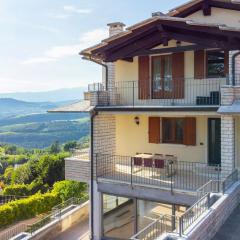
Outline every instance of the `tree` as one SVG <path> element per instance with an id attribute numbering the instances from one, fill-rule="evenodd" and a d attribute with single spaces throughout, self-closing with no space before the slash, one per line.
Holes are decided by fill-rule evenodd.
<path id="1" fill-rule="evenodd" d="M 53 192 L 58 193 L 63 202 L 64 201 L 72 197 L 78 197 L 76 198 L 86 199 L 87 197 L 87 184 L 74 181 L 70 181 L 66 180 L 64 181 L 56 182 L 53 186 Z"/>
<path id="2" fill-rule="evenodd" d="M 61 151 L 61 147 L 59 141 L 55 141 L 50 147 L 50 153 L 55 154 L 59 153 Z"/>
<path id="3" fill-rule="evenodd" d="M 3 174 L 5 184 L 9 184 L 11 181 L 14 170 L 15 169 L 11 166 L 9 166 L 5 169 L 4 176 Z"/>
<path id="4" fill-rule="evenodd" d="M 69 156 L 66 154 L 61 153 L 57 155 L 45 155 L 39 158 L 38 171 L 42 179 L 44 184 L 46 183 L 50 186 L 51 186 L 57 181 L 63 180 L 65 175 L 64 170 L 65 163 L 64 162 L 65 157 Z"/>
<path id="5" fill-rule="evenodd" d="M 8 154 L 13 155 L 17 153 L 17 147 L 14 145 L 7 145 L 5 148 L 5 153 Z"/>
<path id="6" fill-rule="evenodd" d="M 63 147 L 64 151 L 68 152 L 71 151 L 71 150 L 76 148 L 77 146 L 77 141 L 70 141 L 64 144 L 64 149 Z"/>

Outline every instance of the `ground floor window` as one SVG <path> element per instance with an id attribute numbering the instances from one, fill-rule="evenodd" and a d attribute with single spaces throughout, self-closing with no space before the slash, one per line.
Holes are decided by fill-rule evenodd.
<path id="1" fill-rule="evenodd" d="M 158 219 L 163 215 L 174 215 L 179 216 L 186 211 L 186 206 L 175 205 L 150 201 L 135 199 L 128 198 L 103 194 L 103 210 L 102 223 L 103 235 L 108 239 L 128 239 L 141 230 L 151 224 L 154 220 Z M 171 220 L 173 219 L 169 218 L 169 222 L 166 222 L 167 225 L 173 227 Z"/>
<path id="2" fill-rule="evenodd" d="M 163 139 L 163 143 L 170 143 L 183 144 L 183 140 L 184 124 L 184 119 L 182 118 L 164 118 L 162 119 Z"/>

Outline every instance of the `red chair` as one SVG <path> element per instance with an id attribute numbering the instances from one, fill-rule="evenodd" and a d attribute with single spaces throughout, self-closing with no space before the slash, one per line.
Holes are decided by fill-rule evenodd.
<path id="1" fill-rule="evenodd" d="M 145 158 L 143 159 L 144 163 L 144 167 L 153 167 L 153 159 L 149 158 Z"/>
<path id="2" fill-rule="evenodd" d="M 133 160 L 133 165 L 136 166 L 142 166 L 143 160 L 143 159 L 138 157 L 134 157 Z"/>
<path id="3" fill-rule="evenodd" d="M 164 159 L 155 159 L 154 163 L 154 167 L 160 169 L 164 169 L 165 165 L 165 163 Z"/>

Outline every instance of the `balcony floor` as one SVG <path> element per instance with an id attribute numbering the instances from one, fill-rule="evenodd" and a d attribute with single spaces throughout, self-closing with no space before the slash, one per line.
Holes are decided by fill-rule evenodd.
<path id="1" fill-rule="evenodd" d="M 97 107 L 96 105 L 96 110 L 101 111 L 153 111 L 151 110 L 160 111 L 193 111 L 200 112 L 198 111 L 216 112 L 219 108 L 221 106 L 217 105 L 173 105 L 159 106 L 153 105 L 131 106 L 127 105 L 115 106 L 102 106 L 98 105 Z"/>

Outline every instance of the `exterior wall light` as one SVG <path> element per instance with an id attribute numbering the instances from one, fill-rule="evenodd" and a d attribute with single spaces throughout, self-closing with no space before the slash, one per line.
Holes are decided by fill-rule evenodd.
<path id="1" fill-rule="evenodd" d="M 140 124 L 140 120 L 138 116 L 137 115 L 134 119 L 135 122 L 138 126 Z"/>

